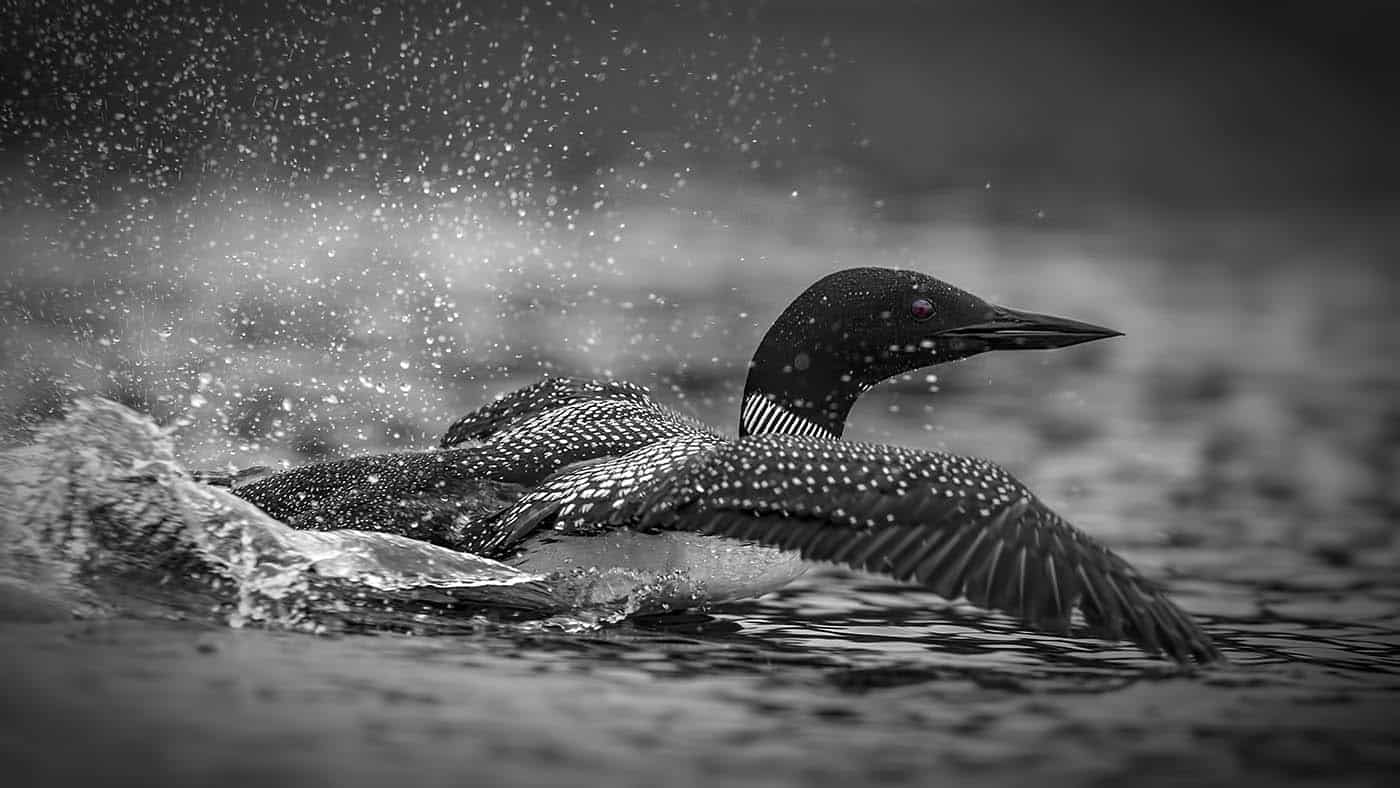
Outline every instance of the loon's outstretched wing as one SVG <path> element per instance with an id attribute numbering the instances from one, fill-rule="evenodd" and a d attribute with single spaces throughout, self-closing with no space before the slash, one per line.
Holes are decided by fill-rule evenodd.
<path id="1" fill-rule="evenodd" d="M 800 553 L 804 558 L 837 563 L 919 583 L 948 598 L 965 597 L 977 605 L 1010 613 L 1047 632 L 1068 631 L 1072 610 L 1079 609 L 1092 629 L 1112 639 L 1129 639 L 1150 653 L 1164 652 L 1180 661 L 1215 659 L 1219 653 L 1194 621 L 1124 560 L 1063 520 L 1000 467 L 983 460 L 887 446 L 784 436 L 760 436 L 690 447 L 666 468 L 648 473 L 642 483 L 606 489 L 604 469 L 585 468 L 578 475 L 596 480 L 592 487 L 557 478 L 558 488 L 573 486 L 570 495 L 540 500 L 536 489 L 512 508 L 516 521 L 534 528 L 546 521 L 565 531 L 623 525 L 644 530 L 682 530 L 746 540 Z"/>
<path id="2" fill-rule="evenodd" d="M 649 390 L 644 387 L 622 381 L 605 381 L 563 376 L 548 376 L 537 382 L 510 392 L 460 418 L 450 426 L 440 441 L 440 447 L 447 448 L 472 440 L 486 440 L 500 432 L 546 412 L 586 400 L 609 399 L 641 403 L 653 403 Z"/>
<path id="3" fill-rule="evenodd" d="M 398 534 L 452 547 L 451 527 L 457 517 L 481 518 L 515 502 L 529 486 L 498 453 L 473 447 L 440 451 L 371 455 L 301 466 L 233 487 L 232 492 L 262 509 L 267 514 L 296 528 L 319 530 L 354 529 Z"/>

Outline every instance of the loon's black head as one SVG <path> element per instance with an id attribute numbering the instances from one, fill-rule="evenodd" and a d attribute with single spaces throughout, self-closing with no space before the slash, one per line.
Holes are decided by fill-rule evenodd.
<path id="1" fill-rule="evenodd" d="M 750 364 L 739 433 L 802 432 L 840 436 L 849 410 L 859 394 L 885 379 L 913 370 L 994 350 L 1059 348 L 1116 335 L 1120 332 L 1082 322 L 1000 307 L 921 272 L 880 268 L 855 268 L 832 273 L 812 285 L 790 304 L 765 335 Z"/>

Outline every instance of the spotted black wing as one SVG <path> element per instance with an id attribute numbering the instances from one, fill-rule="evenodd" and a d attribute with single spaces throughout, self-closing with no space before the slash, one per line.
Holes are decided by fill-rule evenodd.
<path id="1" fill-rule="evenodd" d="M 452 424 L 441 439 L 440 446 L 446 448 L 472 440 L 485 440 L 504 430 L 543 413 L 586 400 L 609 399 L 640 403 L 652 402 L 650 393 L 645 387 L 621 381 L 603 381 L 563 376 L 549 376 L 536 383 L 508 393 L 496 400 L 462 417 Z"/>
<path id="2" fill-rule="evenodd" d="M 512 504 L 523 494 L 535 474 L 523 475 L 495 452 L 472 449 L 458 449 L 442 451 L 371 455 L 302 466 L 233 487 L 233 492 L 273 517 L 300 529 L 331 530 L 344 528 L 393 533 L 452 547 L 451 526 L 458 517 L 482 518 Z"/>
<path id="3" fill-rule="evenodd" d="M 673 529 L 737 538 L 794 551 L 809 559 L 834 562 L 919 583 L 948 598 L 964 596 L 975 604 L 1012 613 L 1042 631 L 1065 632 L 1076 607 L 1095 631 L 1113 639 L 1129 639 L 1151 653 L 1165 652 L 1179 661 L 1215 659 L 1219 653 L 1195 623 L 1125 561 L 1060 518 L 1000 467 L 982 460 L 884 446 L 769 435 L 727 442 L 703 449 L 677 471 L 653 482 L 650 494 L 611 509 L 610 520 L 644 529 Z"/>

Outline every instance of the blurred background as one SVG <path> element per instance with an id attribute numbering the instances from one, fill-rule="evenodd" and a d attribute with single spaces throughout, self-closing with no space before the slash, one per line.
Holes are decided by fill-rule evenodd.
<path id="1" fill-rule="evenodd" d="M 191 467 L 306 461 L 427 445 L 461 412 L 545 372 L 622 377 L 654 387 L 662 399 L 732 430 L 749 353 L 783 305 L 822 273 L 856 264 L 919 268 L 1001 304 L 1108 324 L 1126 337 L 1057 353 L 1002 354 L 908 376 L 874 390 L 856 409 L 848 436 L 952 450 L 996 459 L 1095 534 L 1189 545 L 1263 541 L 1298 546 L 1339 564 L 1394 551 L 1400 499 L 1400 388 L 1397 370 L 1397 114 L 1378 2 L 1248 4 L 1071 2 L 463 3 L 11 3 L 0 21 L 0 433 L 9 444 L 83 394 L 117 398 L 170 427 Z"/>

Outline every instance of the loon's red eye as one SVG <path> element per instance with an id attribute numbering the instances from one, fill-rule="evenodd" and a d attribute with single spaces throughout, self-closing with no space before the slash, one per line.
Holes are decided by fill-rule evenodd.
<path id="1" fill-rule="evenodd" d="M 910 308 L 911 313 L 916 320 L 922 321 L 927 320 L 933 316 L 934 312 L 934 308 L 930 301 L 921 298 L 913 301 Z"/>

